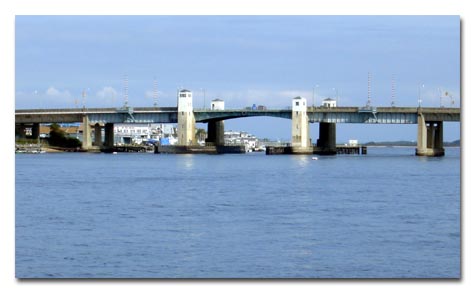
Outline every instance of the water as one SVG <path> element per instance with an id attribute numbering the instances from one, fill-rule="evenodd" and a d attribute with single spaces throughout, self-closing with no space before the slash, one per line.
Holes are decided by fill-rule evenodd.
<path id="1" fill-rule="evenodd" d="M 367 156 L 345 156 L 321 157 L 315 161 L 309 156 L 268 156 L 264 154 L 218 155 L 91 154 L 79 153 L 16 155 L 16 277 L 21 278 L 403 278 L 460 278 L 460 149 L 447 147 L 445 158 L 415 157 L 413 148 L 369 148 Z"/>

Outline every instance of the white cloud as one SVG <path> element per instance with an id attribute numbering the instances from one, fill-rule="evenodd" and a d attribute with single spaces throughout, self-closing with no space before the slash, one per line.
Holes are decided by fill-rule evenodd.
<path id="1" fill-rule="evenodd" d="M 147 90 L 145 93 L 145 97 L 148 98 L 153 98 L 154 96 L 154 91 L 151 90 Z"/>
<path id="2" fill-rule="evenodd" d="M 104 87 L 96 93 L 96 96 L 100 98 L 107 99 L 115 98 L 118 96 L 118 92 L 112 87 L 108 86 L 106 86 Z"/>
<path id="3" fill-rule="evenodd" d="M 48 88 L 46 92 L 47 95 L 50 96 L 58 96 L 60 95 L 60 91 L 55 88 L 55 87 L 52 86 Z"/>
<path id="4" fill-rule="evenodd" d="M 45 98 L 49 99 L 53 98 L 56 100 L 66 100 L 68 101 L 73 98 L 72 97 L 71 93 L 67 90 L 59 90 L 54 87 L 55 86 L 51 86 L 46 90 L 45 94 Z M 35 91 L 35 96 L 37 92 L 38 91 Z"/>

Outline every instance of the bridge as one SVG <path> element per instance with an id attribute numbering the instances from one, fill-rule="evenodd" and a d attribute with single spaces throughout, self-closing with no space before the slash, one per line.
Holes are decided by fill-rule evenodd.
<path id="1" fill-rule="evenodd" d="M 192 109 L 192 93 L 184 89 L 179 93 L 178 102 L 178 107 L 145 107 L 58 109 L 24 109 L 15 111 L 16 133 L 23 137 L 27 126 L 32 128 L 32 139 L 39 136 L 39 123 L 69 123 L 80 122 L 84 124 L 83 142 L 83 148 L 87 149 L 92 147 L 91 127 L 95 127 L 95 142 L 105 146 L 113 146 L 114 138 L 113 130 L 115 123 L 177 123 L 178 145 L 195 145 L 195 122 L 208 123 L 208 137 L 205 142 L 209 145 L 224 145 L 224 121 L 230 119 L 265 116 L 288 119 L 292 120 L 292 147 L 294 153 L 311 153 L 313 148 L 310 142 L 309 129 L 309 123 L 319 123 L 319 136 L 316 147 L 322 153 L 332 154 L 336 152 L 336 123 L 390 124 L 418 124 L 417 143 L 416 154 L 424 156 L 444 156 L 443 141 L 443 122 L 460 121 L 460 108 L 397 107 L 309 107 L 306 103 L 306 99 L 299 97 L 292 99 L 292 106 L 287 109 L 270 110 L 244 109 L 224 109 L 224 105 L 211 109 Z M 100 130 L 103 124 L 105 129 L 105 142 L 101 141 Z"/>

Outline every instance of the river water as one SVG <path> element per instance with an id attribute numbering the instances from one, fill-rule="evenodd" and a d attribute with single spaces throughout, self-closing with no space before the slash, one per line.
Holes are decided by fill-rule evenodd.
<path id="1" fill-rule="evenodd" d="M 460 148 L 446 148 L 446 156 L 439 158 L 415 157 L 413 148 L 368 148 L 367 156 L 341 155 L 312 160 L 312 156 L 267 156 L 262 153 L 218 155 L 92 154 L 86 153 L 16 154 L 16 278 L 460 278 Z"/>

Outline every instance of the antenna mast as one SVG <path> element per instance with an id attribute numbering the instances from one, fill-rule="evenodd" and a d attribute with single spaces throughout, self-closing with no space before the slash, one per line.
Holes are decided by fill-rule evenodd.
<path id="1" fill-rule="evenodd" d="M 393 73 L 391 80 L 391 106 L 394 107 L 395 107 L 395 77 Z"/>
<path id="2" fill-rule="evenodd" d="M 82 94 L 82 100 L 83 108 L 85 108 L 86 91 L 86 89 L 83 89 Z"/>
<path id="3" fill-rule="evenodd" d="M 154 90 L 153 94 L 154 102 L 154 107 L 157 107 L 158 103 L 158 83 L 156 77 L 154 79 Z"/>
<path id="4" fill-rule="evenodd" d="M 127 107 L 128 105 L 128 77 L 126 74 L 124 77 L 124 107 Z"/>
<path id="5" fill-rule="evenodd" d="M 370 107 L 371 105 L 371 74 L 372 73 L 368 72 L 368 97 L 366 107 Z"/>

